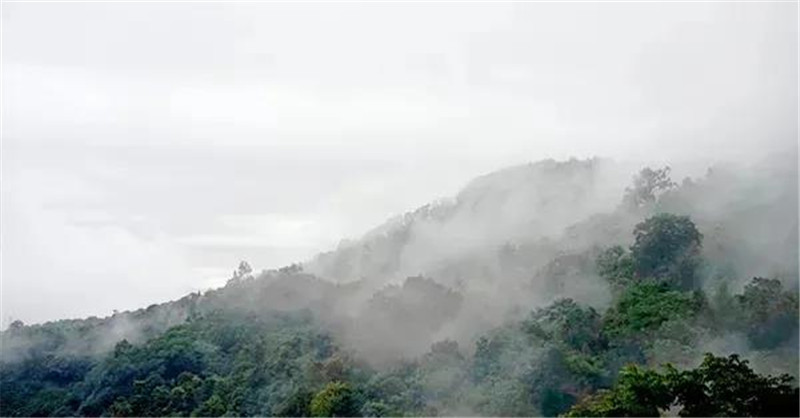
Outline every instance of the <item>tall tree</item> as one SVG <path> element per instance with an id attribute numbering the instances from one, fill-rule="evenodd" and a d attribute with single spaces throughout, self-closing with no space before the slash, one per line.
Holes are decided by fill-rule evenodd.
<path id="1" fill-rule="evenodd" d="M 700 261 L 699 257 L 703 237 L 689 217 L 663 213 L 653 216 L 636 225 L 634 232 L 635 242 L 631 248 L 634 264 L 635 275 L 639 278 L 654 278 L 676 287 L 685 288 L 692 288 L 696 286 L 696 270 Z"/>
<path id="2" fill-rule="evenodd" d="M 670 178 L 670 167 L 664 167 L 660 169 L 652 169 L 648 167 L 641 170 L 634 178 L 634 183 L 632 187 L 627 188 L 623 201 L 630 209 L 636 210 L 644 207 L 651 206 L 655 203 L 659 195 L 677 186 Z"/>

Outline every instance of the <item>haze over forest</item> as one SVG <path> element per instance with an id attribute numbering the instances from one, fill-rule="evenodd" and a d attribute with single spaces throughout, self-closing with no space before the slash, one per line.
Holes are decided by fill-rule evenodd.
<path id="1" fill-rule="evenodd" d="M 342 238 L 354 239 L 386 220 L 432 201 L 454 195 L 473 178 L 509 166 L 546 159 L 607 157 L 636 167 L 670 165 L 676 178 L 700 175 L 714 162 L 735 161 L 750 165 L 794 145 L 797 133 L 796 20 L 794 4 L 287 4 L 14 4 L 3 6 L 2 248 L 2 329 L 14 318 L 30 323 L 68 317 L 110 314 L 223 284 L 240 260 L 248 260 L 258 271 L 298 262 L 335 247 Z"/>
<path id="2" fill-rule="evenodd" d="M 2 181 L 0 205 L 0 415 L 17 416 L 690 416 L 798 416 L 798 342 L 798 4 L 715 3 L 293 4 L 14 3 L 2 5 Z"/>

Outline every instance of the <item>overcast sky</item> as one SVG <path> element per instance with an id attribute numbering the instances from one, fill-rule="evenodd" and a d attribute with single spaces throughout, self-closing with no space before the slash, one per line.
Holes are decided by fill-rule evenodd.
<path id="1" fill-rule="evenodd" d="M 387 218 L 440 197 L 451 195 L 474 176 L 509 165 L 545 158 L 604 156 L 627 160 L 696 161 L 752 159 L 794 143 L 797 137 L 797 5 L 793 3 L 749 4 L 736 3 L 396 4 L 20 3 L 2 5 L 2 164 L 0 246 L 2 253 L 2 326 L 17 318 L 29 323 L 59 318 L 109 314 L 176 298 L 188 292 L 223 284 L 241 258 L 258 269 L 279 267 L 334 247 L 342 237 L 355 237 Z"/>

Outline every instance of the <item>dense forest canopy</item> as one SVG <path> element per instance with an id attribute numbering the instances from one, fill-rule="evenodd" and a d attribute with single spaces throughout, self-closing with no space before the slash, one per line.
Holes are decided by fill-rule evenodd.
<path id="1" fill-rule="evenodd" d="M 247 415 L 316 416 L 480 415 L 489 416 L 650 416 L 662 414 L 688 416 L 798 416 L 798 274 L 797 163 L 779 159 L 743 170 L 728 166 L 713 166 L 704 177 L 675 182 L 668 168 L 644 168 L 625 184 L 617 181 L 622 171 L 610 161 L 592 160 L 548 161 L 510 168 L 476 179 L 454 198 L 417 209 L 308 262 L 256 273 L 243 261 L 225 287 L 185 296 L 180 300 L 105 317 L 27 325 L 17 322 L 0 334 L 0 415 L 233 416 Z"/>

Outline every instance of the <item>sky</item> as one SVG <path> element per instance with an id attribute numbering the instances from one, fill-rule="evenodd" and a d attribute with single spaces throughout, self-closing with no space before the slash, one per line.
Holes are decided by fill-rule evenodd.
<path id="1" fill-rule="evenodd" d="M 342 238 L 355 238 L 392 216 L 455 193 L 473 177 L 507 166 L 546 158 L 603 157 L 631 161 L 680 162 L 749 161 L 796 145 L 798 130 L 798 5 L 787 3 L 128 3 L 3 3 L 2 10 L 2 135 L 0 139 L 0 328 L 17 318 L 29 323 L 130 310 L 224 284 L 240 260 L 248 260 L 256 270 L 281 267 L 335 247 Z"/>

